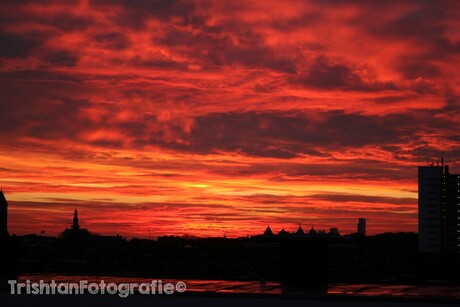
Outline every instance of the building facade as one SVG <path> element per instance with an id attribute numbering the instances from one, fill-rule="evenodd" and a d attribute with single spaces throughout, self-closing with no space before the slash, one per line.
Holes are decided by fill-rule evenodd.
<path id="1" fill-rule="evenodd" d="M 449 171 L 449 165 L 431 165 L 418 168 L 418 204 L 419 234 L 419 251 L 424 252 L 460 252 L 460 175 L 452 174 Z"/>
<path id="2" fill-rule="evenodd" d="M 449 166 L 445 166 L 441 182 L 441 250 L 445 252 L 460 252 L 460 174 L 449 174 Z"/>
<path id="3" fill-rule="evenodd" d="M 8 228 L 8 204 L 3 192 L 3 190 L 0 190 L 0 239 L 9 237 Z"/>

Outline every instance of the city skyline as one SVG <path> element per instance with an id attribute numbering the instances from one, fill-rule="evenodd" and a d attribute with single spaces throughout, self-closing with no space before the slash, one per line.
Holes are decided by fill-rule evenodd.
<path id="1" fill-rule="evenodd" d="M 338 227 L 329 227 L 329 229 L 314 229 L 314 225 L 312 224 L 309 232 L 304 232 L 302 225 L 306 224 L 299 223 L 296 230 L 290 231 L 290 228 L 283 227 L 275 233 L 273 233 L 269 224 L 263 233 L 248 234 L 246 238 L 264 236 L 283 236 L 287 235 L 300 236 L 324 236 L 326 235 L 341 236 Z M 71 234 L 85 236 L 95 236 L 106 235 L 103 233 L 101 234 L 93 232 L 81 227 L 78 216 L 78 211 L 76 207 L 73 212 L 73 217 L 72 222 L 68 222 L 69 226 L 64 229 L 54 237 L 62 237 Z M 0 190 L 0 231 L 1 235 L 0 237 L 5 238 L 9 237 L 8 224 L 8 202 L 4 194 L 3 190 Z M 365 227 L 366 219 L 359 217 L 356 231 L 349 233 L 343 235 L 356 235 L 356 234 L 364 236 L 366 235 Z M 32 232 L 24 234 L 27 235 L 38 235 L 45 236 L 46 231 L 42 230 L 40 234 Z M 185 233 L 184 238 L 205 238 L 207 237 L 191 236 Z M 153 239 L 159 238 L 156 236 L 152 236 L 150 228 L 148 238 Z M 165 234 L 164 236 L 179 236 L 175 233 Z M 116 237 L 125 235 L 117 233 Z M 227 233 L 222 236 L 227 238 Z M 16 234 L 12 234 L 12 236 L 16 236 Z M 234 237 L 231 233 L 230 237 Z M 239 238 L 245 238 L 244 236 Z M 132 240 L 135 237 L 131 237 Z"/>
<path id="2" fill-rule="evenodd" d="M 288 1 L 281 5 L 275 1 L 105 1 L 101 0 L 63 1 L 40 1 L 1 2 L 0 59 L 0 136 L 0 184 L 9 201 L 9 234 L 41 233 L 54 236 L 69 225 L 68 213 L 79 207 L 86 228 L 97 233 L 147 238 L 150 230 L 153 235 L 242 236 L 260 233 L 269 225 L 274 229 L 297 229 L 299 224 L 322 229 L 337 227 L 342 234 L 355 232 L 357 218 L 365 218 L 367 234 L 402 231 L 417 232 L 417 167 L 445 158 L 455 174 L 460 169 L 459 102 L 458 93 L 460 41 L 459 4 L 455 1 L 397 2 Z"/>

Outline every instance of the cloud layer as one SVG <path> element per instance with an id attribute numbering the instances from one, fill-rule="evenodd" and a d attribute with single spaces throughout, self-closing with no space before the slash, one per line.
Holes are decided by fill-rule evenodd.
<path id="1" fill-rule="evenodd" d="M 444 156 L 456 173 L 460 162 L 459 107 L 460 7 L 456 1 L 286 1 L 123 1 L 125 0 L 47 1 L 9 1 L 0 3 L 0 134 L 3 140 L 0 149 L 2 185 L 12 203 L 10 227 L 13 233 L 47 230 L 55 235 L 67 225 L 55 220 L 69 218 L 76 203 L 82 207 L 82 223 L 86 209 L 88 227 L 98 232 L 142 236 L 155 228 L 155 235 L 178 234 L 238 236 L 261 232 L 269 224 L 276 228 L 295 229 L 299 223 L 314 224 L 320 228 L 337 227 L 345 232 L 354 231 L 357 217 L 368 217 L 370 233 L 386 231 L 416 231 L 417 220 L 416 167 Z M 36 227 L 32 229 L 24 222 L 31 220 Z"/>

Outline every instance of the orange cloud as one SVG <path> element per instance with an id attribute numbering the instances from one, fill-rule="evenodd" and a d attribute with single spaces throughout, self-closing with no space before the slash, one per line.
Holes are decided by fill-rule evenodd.
<path id="1" fill-rule="evenodd" d="M 238 236 L 259 233 L 269 224 L 274 228 L 295 229 L 300 222 L 318 228 L 338 227 L 344 232 L 354 231 L 357 217 L 368 217 L 370 233 L 389 231 L 416 231 L 416 166 L 441 156 L 455 166 L 460 160 L 458 70 L 452 63 L 457 63 L 460 46 L 458 27 L 459 6 L 453 3 L 384 1 L 380 3 L 279 1 L 107 1 L 103 0 L 63 1 L 41 1 L 1 2 L 0 59 L 0 135 L 4 141 L 0 146 L 1 183 L 11 204 L 11 232 L 20 234 L 45 230 L 54 236 L 64 228 L 75 205 L 79 206 L 85 227 L 97 232 L 146 237 L 149 229 L 156 235 L 177 234 Z"/>

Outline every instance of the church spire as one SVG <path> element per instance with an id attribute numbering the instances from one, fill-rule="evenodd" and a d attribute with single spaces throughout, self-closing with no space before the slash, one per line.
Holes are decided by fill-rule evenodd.
<path id="1" fill-rule="evenodd" d="M 77 209 L 75 209 L 74 214 L 73 222 L 72 227 L 73 230 L 78 231 L 80 227 L 79 222 Z"/>
<path id="2" fill-rule="evenodd" d="M 264 233 L 264 236 L 273 236 L 273 233 L 269 225 L 268 225 Z"/>
<path id="3" fill-rule="evenodd" d="M 303 236 L 305 233 L 300 224 L 299 225 L 299 226 L 296 232 L 296 235 L 301 236 Z"/>

